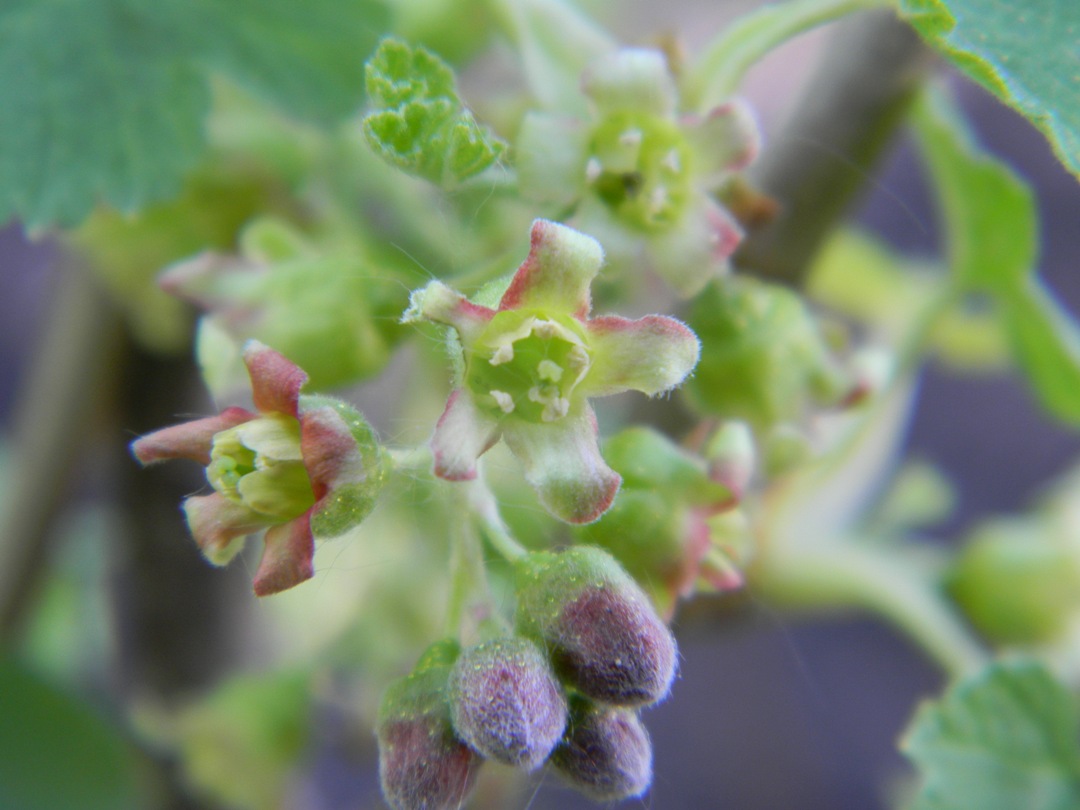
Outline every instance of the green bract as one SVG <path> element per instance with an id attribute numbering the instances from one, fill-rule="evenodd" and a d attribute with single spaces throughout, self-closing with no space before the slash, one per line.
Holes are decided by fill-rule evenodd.
<path id="1" fill-rule="evenodd" d="M 595 239 L 555 223 L 537 219 L 532 228 L 531 250 L 494 309 L 474 303 L 437 280 L 413 294 L 404 322 L 427 319 L 454 327 L 462 379 L 451 395 L 432 439 L 436 474 L 451 481 L 475 478 L 475 460 L 501 437 L 524 466 L 526 476 L 551 514 L 571 523 L 591 523 L 610 506 L 621 480 L 599 454 L 596 419 L 587 399 L 634 389 L 653 396 L 680 384 L 698 361 L 698 341 L 691 331 L 674 318 L 652 315 L 633 321 L 616 317 L 588 318 L 591 307 L 590 286 L 603 261 L 603 252 Z"/>
<path id="2" fill-rule="evenodd" d="M 505 149 L 505 144 L 479 125 L 457 95 L 453 73 L 438 57 L 422 47 L 413 48 L 399 40 L 384 39 L 365 68 L 366 87 L 372 109 L 363 121 L 363 130 L 369 144 L 383 159 L 403 170 L 445 187 L 452 187 L 486 169 L 498 160 Z"/>

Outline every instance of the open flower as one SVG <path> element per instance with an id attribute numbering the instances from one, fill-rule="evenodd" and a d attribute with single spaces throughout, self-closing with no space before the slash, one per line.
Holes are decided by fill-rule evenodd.
<path id="1" fill-rule="evenodd" d="M 215 565 L 225 565 L 242 549 L 245 536 L 266 529 L 263 554 L 254 579 L 255 594 L 262 596 L 286 590 L 313 576 L 314 539 L 337 536 L 356 525 L 370 513 L 383 480 L 381 454 L 367 421 L 351 407 L 332 398 L 299 395 L 308 375 L 281 354 L 252 340 L 242 354 L 251 380 L 255 413 L 239 407 L 226 408 L 221 414 L 159 430 L 132 443 L 132 453 L 144 465 L 175 458 L 191 459 L 205 465 L 207 478 L 214 490 L 213 494 L 187 497 L 183 506 L 191 532 L 205 557 Z"/>
<path id="2" fill-rule="evenodd" d="M 502 437 L 523 466 L 525 474 L 552 515 L 574 524 L 594 521 L 610 506 L 621 480 L 600 456 L 596 418 L 587 398 L 635 390 L 654 396 L 681 383 L 697 362 L 700 348 L 695 334 L 674 318 L 653 315 L 634 320 L 608 316 L 590 319 L 590 285 L 603 263 L 603 252 L 596 240 L 557 223 L 538 219 L 532 226 L 530 253 L 513 277 L 495 310 L 473 303 L 437 280 L 414 294 L 404 322 L 425 319 L 453 326 L 460 339 L 462 370 L 457 388 L 452 392 L 432 438 L 436 475 L 453 481 L 475 478 L 477 458 Z"/>
<path id="3" fill-rule="evenodd" d="M 728 268 L 728 260 L 743 236 L 740 227 L 711 195 L 756 156 L 760 141 L 755 121 L 743 103 L 731 101 L 702 116 L 679 115 L 677 86 L 660 51 L 624 48 L 595 60 L 583 75 L 582 88 L 593 109 L 592 119 L 584 121 L 548 112 L 531 112 L 523 121 L 517 145 L 517 163 L 523 194 L 561 211 L 573 210 L 572 225 L 597 237 L 614 260 L 644 250 L 655 270 L 684 298 L 694 295 L 714 276 Z"/>

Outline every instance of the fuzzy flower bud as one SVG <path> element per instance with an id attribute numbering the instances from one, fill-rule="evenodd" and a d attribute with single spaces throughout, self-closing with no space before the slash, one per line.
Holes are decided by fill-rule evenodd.
<path id="1" fill-rule="evenodd" d="M 601 706 L 579 699 L 573 708 L 571 721 L 563 740 L 553 753 L 550 760 L 553 767 L 568 784 L 594 801 L 603 802 L 619 801 L 640 796 L 649 788 L 652 778 L 652 746 L 646 730 L 635 711 Z"/>
<path id="2" fill-rule="evenodd" d="M 420 660 L 412 673 L 391 685 L 384 696 L 379 712 L 376 731 L 379 748 L 379 769 L 383 795 L 394 810 L 453 810 L 462 806 L 472 788 L 481 759 L 472 749 L 455 736 L 451 722 L 446 689 L 452 666 L 459 651 L 457 642 L 446 640 L 432 645 Z"/>
<path id="3" fill-rule="evenodd" d="M 535 643 L 521 637 L 509 637 L 483 643 L 465 651 L 458 660 L 450 679 L 451 710 L 455 731 L 476 750 L 495 761 L 533 771 L 545 761 L 563 734 L 567 719 L 566 700 L 543 653 Z"/>
<path id="4" fill-rule="evenodd" d="M 582 546 L 559 552 L 536 552 L 518 562 L 517 579 L 518 602 L 517 623 L 522 634 L 540 639 L 548 647 L 557 675 L 581 693 L 598 702 L 618 706 L 641 706 L 657 702 L 667 695 L 675 674 L 677 653 L 674 637 L 658 616 L 647 596 L 610 554 L 598 548 Z"/>

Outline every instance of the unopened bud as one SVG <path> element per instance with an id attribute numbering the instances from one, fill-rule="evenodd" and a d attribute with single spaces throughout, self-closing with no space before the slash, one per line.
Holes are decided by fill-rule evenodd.
<path id="1" fill-rule="evenodd" d="M 536 552 L 519 562 L 517 623 L 523 634 L 539 638 L 548 648 L 557 674 L 581 693 L 601 703 L 622 706 L 651 705 L 666 696 L 675 675 L 676 647 L 672 634 L 658 616 L 644 592 L 610 554 L 596 547 L 580 546 L 560 552 Z"/>
<path id="2" fill-rule="evenodd" d="M 652 749 L 648 734 L 635 711 L 594 705 L 583 699 L 574 709 L 571 723 L 562 742 L 552 754 L 551 763 L 560 776 L 574 788 L 595 801 L 606 802 L 624 800 L 642 795 L 650 787 L 652 776 Z"/>
<path id="3" fill-rule="evenodd" d="M 380 708 L 376 731 L 380 751 L 379 766 L 382 789 L 387 802 L 396 810 L 455 810 L 463 804 L 472 788 L 481 758 L 454 734 L 447 697 L 447 682 L 459 648 L 455 641 L 441 641 L 431 646 L 410 675 L 392 684 L 385 694 Z"/>
<path id="4" fill-rule="evenodd" d="M 460 737 L 481 754 L 502 763 L 534 770 L 545 761 L 562 736 L 567 720 L 566 700 L 541 649 L 529 639 L 509 637 L 483 643 L 465 651 L 457 661 L 450 679 L 451 708 L 454 727 Z"/>

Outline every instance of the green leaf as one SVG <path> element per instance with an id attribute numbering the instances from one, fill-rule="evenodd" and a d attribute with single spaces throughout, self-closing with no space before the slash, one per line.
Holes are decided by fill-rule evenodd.
<path id="1" fill-rule="evenodd" d="M 1027 184 L 1006 165 L 977 147 L 965 125 L 943 95 L 927 93 L 917 104 L 914 118 L 919 146 L 928 165 L 935 185 L 947 231 L 950 265 L 958 280 L 964 285 L 1000 289 L 1026 278 L 1035 266 L 1038 248 L 1038 228 L 1033 194 Z"/>
<path id="2" fill-rule="evenodd" d="M 1020 662 L 1000 662 L 951 688 L 941 700 L 921 707 L 900 746 L 916 764 L 924 780 L 911 810 L 1017 810 L 1072 810 L 1080 805 L 1080 748 L 1077 743 L 1078 720 L 1076 706 L 1070 694 L 1040 664 Z"/>
<path id="3" fill-rule="evenodd" d="M 385 39 L 366 66 L 366 88 L 374 110 L 363 120 L 363 129 L 369 144 L 386 161 L 404 171 L 449 188 L 491 166 L 505 151 L 507 145 L 480 126 L 458 97 L 452 70 L 435 55 L 423 48 L 413 48 L 399 40 Z"/>
<path id="4" fill-rule="evenodd" d="M 1033 273 L 1037 259 L 1038 239 L 1035 205 L 1031 190 L 1009 168 L 977 148 L 962 123 L 941 96 L 928 96 L 916 107 L 916 132 L 938 193 L 948 234 L 950 262 L 958 286 L 990 293 L 995 300 L 1015 357 L 1043 406 L 1056 417 L 1071 424 L 1080 424 L 1080 329 Z"/>
<path id="5" fill-rule="evenodd" d="M 900 12 L 932 46 L 941 52 L 961 70 L 1024 115 L 1046 135 L 1060 160 L 1072 173 L 1080 177 L 1080 49 L 1080 5 L 1073 0 L 1037 0 L 1028 3 L 1011 0 L 899 0 Z"/>
<path id="6" fill-rule="evenodd" d="M 127 212 L 177 193 L 184 173 L 192 166 L 204 147 L 203 121 L 210 106 L 209 71 L 217 71 L 295 115 L 323 121 L 341 117 L 357 108 L 362 98 L 360 64 L 388 19 L 380 0 L 340 3 L 335 0 L 314 0 L 301 6 L 289 0 L 194 0 L 9 0 L 0 11 L 0 104 L 0 222 L 19 215 L 31 229 L 76 224 L 101 200 Z"/>
<path id="7" fill-rule="evenodd" d="M 1053 296 L 1036 278 L 1029 278 L 1027 282 L 1012 289 L 1008 298 L 1002 301 L 1002 316 L 1012 344 L 1013 351 L 1042 405 L 1057 418 L 1074 425 L 1080 425 L 1080 329 L 1074 319 L 1062 309 Z"/>
<path id="8" fill-rule="evenodd" d="M 0 662 L 0 776 L 0 807 L 28 810 L 51 810 L 77 807 L 81 810 L 122 810 L 147 806 L 139 800 L 137 757 L 116 729 L 82 703 L 52 688 L 10 661 Z"/>

